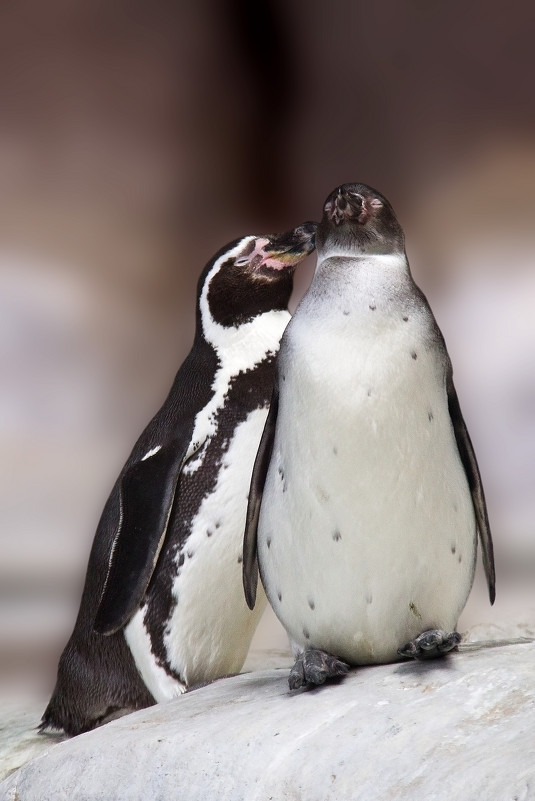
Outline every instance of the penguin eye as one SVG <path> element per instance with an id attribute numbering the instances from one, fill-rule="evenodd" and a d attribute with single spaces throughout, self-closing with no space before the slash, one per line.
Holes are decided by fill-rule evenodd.
<path id="1" fill-rule="evenodd" d="M 254 255 L 256 247 L 256 241 L 254 240 L 249 242 L 244 250 L 238 257 L 234 259 L 234 264 L 239 267 L 245 266 L 249 264 L 253 255 Z"/>

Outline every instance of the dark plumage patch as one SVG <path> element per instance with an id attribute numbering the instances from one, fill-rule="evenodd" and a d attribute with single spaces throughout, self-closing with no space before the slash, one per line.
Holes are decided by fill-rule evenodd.
<path id="1" fill-rule="evenodd" d="M 308 630 L 309 629 L 303 628 L 303 634 L 305 638 L 305 639 L 309 640 L 310 638 L 310 634 Z"/>
<path id="2" fill-rule="evenodd" d="M 432 410 L 428 411 L 428 419 L 430 422 L 433 421 L 434 417 Z"/>
<path id="3" fill-rule="evenodd" d="M 315 603 L 313 599 L 309 598 L 308 600 L 308 604 L 311 610 L 314 610 L 315 608 Z"/>
<path id="4" fill-rule="evenodd" d="M 270 549 L 271 543 L 271 539 L 269 536 L 266 541 L 267 548 Z"/>
<path id="5" fill-rule="evenodd" d="M 370 310 L 375 311 L 376 309 L 376 305 L 374 304 L 370 304 L 369 307 Z"/>
<path id="6" fill-rule="evenodd" d="M 369 606 L 372 603 L 373 599 L 373 597 L 371 593 L 368 593 L 366 596 L 366 602 Z"/>
<path id="7" fill-rule="evenodd" d="M 333 446 L 332 451 L 333 449 L 333 454 L 336 455 L 338 454 L 338 450 L 337 446 Z"/>
<path id="8" fill-rule="evenodd" d="M 403 318 L 402 318 L 404 322 L 407 322 L 409 318 L 407 317 L 409 316 L 403 316 Z"/>
<path id="9" fill-rule="evenodd" d="M 340 541 L 341 539 L 341 534 L 339 530 L 335 530 L 332 535 L 332 539 L 336 542 Z"/>
<path id="10" fill-rule="evenodd" d="M 454 554 L 456 553 L 456 546 L 457 545 L 453 544 L 451 546 L 451 553 Z"/>
<path id="11" fill-rule="evenodd" d="M 277 594 L 277 596 L 280 603 L 282 600 L 282 594 L 279 590 Z"/>
<path id="12" fill-rule="evenodd" d="M 240 564 L 242 563 L 243 559 L 242 555 L 240 555 L 239 557 L 238 555 L 237 563 Z"/>
<path id="13" fill-rule="evenodd" d="M 208 302 L 212 317 L 216 323 L 228 327 L 237 327 L 244 323 L 249 321 L 259 314 L 276 309 L 286 309 L 288 301 L 292 288 L 293 276 L 291 270 L 281 272 L 276 281 L 267 280 L 246 279 L 243 268 L 235 265 L 231 257 L 211 279 L 208 289 Z M 250 284 L 254 280 L 254 292 Z"/>
<path id="14" fill-rule="evenodd" d="M 145 623 L 150 634 L 152 648 L 158 662 L 170 671 L 164 639 L 167 625 L 175 605 L 172 589 L 177 570 L 174 560 L 176 551 L 186 547 L 192 524 L 203 499 L 209 496 L 214 490 L 223 461 L 225 442 L 228 446 L 235 428 L 255 409 L 264 408 L 271 394 L 275 370 L 275 356 L 270 355 L 252 370 L 240 373 L 231 380 L 225 404 L 214 415 L 215 434 L 207 443 L 203 453 L 203 465 L 199 470 L 181 475 L 178 494 L 172 511 L 166 539 L 146 595 L 147 609 Z M 184 553 L 179 554 L 178 568 L 184 564 Z M 222 523 L 219 519 L 209 530 L 213 532 Z M 252 394 L 247 390 L 253 386 Z"/>
<path id="15" fill-rule="evenodd" d="M 413 360 L 416 360 L 417 358 L 417 354 L 415 350 L 411 351 L 411 356 Z"/>

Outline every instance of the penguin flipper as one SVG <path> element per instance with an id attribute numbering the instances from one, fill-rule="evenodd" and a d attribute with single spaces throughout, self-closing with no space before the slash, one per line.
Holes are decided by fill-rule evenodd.
<path id="1" fill-rule="evenodd" d="M 243 548 L 243 583 L 246 601 L 251 610 L 255 607 L 258 579 L 257 546 L 257 529 L 264 487 L 273 449 L 278 411 L 279 398 L 277 382 L 275 382 L 268 414 L 253 469 L 248 502 Z"/>
<path id="2" fill-rule="evenodd" d="M 482 550 L 483 563 L 487 580 L 490 601 L 493 605 L 495 598 L 495 570 L 493 545 L 482 482 L 475 454 L 462 414 L 451 374 L 449 374 L 447 387 L 449 411 L 461 460 L 463 464 L 470 488 Z"/>
<path id="3" fill-rule="evenodd" d="M 121 518 L 111 553 L 107 577 L 95 619 L 93 630 L 100 634 L 112 634 L 125 625 L 140 605 L 155 567 L 165 537 L 180 474 L 186 457 L 189 441 L 179 437 L 133 464 L 126 470 L 120 485 Z"/>

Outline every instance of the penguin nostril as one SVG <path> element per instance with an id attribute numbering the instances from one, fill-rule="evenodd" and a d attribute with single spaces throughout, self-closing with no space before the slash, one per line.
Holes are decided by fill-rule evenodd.
<path id="1" fill-rule="evenodd" d="M 362 206 L 364 201 L 364 200 L 363 196 L 356 192 L 350 191 L 348 193 L 352 205 Z"/>

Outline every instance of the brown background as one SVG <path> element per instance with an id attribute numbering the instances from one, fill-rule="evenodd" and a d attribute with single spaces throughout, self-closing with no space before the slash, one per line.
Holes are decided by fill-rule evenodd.
<path id="1" fill-rule="evenodd" d="M 369 182 L 390 198 L 406 231 L 408 254 L 416 277 L 432 303 L 453 357 L 459 394 L 481 464 L 498 553 L 498 603 L 491 612 L 480 589 L 474 593 L 462 622 L 534 620 L 535 350 L 533 232 L 535 201 L 534 7 L 529 3 L 333 0 L 159 2 L 84 2 L 20 0 L 2 4 L 0 21 L 0 678 L 4 686 L 46 692 L 52 687 L 56 660 L 73 624 L 90 544 L 106 495 L 135 438 L 162 401 L 191 342 L 195 281 L 204 263 L 224 242 L 246 233 L 283 230 L 320 215 L 324 196 L 341 181 Z M 266 627 L 263 641 L 281 642 L 281 635 Z M 303 291 L 313 260 L 298 282 Z"/>

